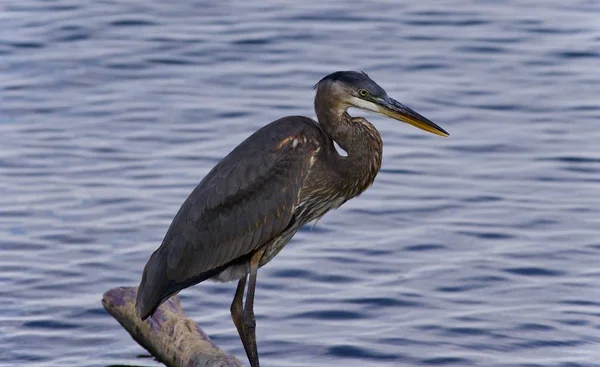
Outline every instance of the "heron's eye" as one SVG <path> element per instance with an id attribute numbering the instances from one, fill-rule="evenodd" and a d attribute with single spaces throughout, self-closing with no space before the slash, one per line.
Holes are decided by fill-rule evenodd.
<path id="1" fill-rule="evenodd" d="M 358 92 L 361 97 L 365 97 L 369 95 L 369 92 L 368 91 L 364 89 L 360 89 Z"/>

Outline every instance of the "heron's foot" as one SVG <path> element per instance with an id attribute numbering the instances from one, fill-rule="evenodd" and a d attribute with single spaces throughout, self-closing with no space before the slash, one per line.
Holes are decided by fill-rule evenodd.
<path id="1" fill-rule="evenodd" d="M 252 310 L 244 310 L 242 315 L 243 321 L 243 326 L 245 330 L 246 338 L 246 342 L 244 346 L 246 351 L 247 356 L 250 362 L 251 367 L 260 367 L 259 362 L 255 331 L 256 327 L 256 322 L 254 314 Z"/>

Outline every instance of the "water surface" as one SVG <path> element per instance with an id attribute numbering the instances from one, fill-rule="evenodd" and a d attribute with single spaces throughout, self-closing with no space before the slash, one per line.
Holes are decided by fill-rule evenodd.
<path id="1" fill-rule="evenodd" d="M 394 97 L 430 118 L 452 134 L 446 140 L 378 116 L 368 116 L 380 130 L 385 143 L 383 169 L 370 190 L 322 219 L 312 231 L 304 228 L 276 259 L 260 271 L 256 303 L 260 357 L 264 366 L 548 366 L 600 366 L 600 149 L 600 4 L 595 1 L 353 1 L 337 4 L 314 1 L 292 4 L 286 1 L 181 2 L 145 1 L 19 1 L 3 2 L 0 23 L 0 366 L 158 366 L 101 307 L 100 297 L 108 288 L 138 284 L 145 261 L 159 244 L 180 204 L 211 167 L 250 133 L 278 117 L 297 114 L 312 116 L 313 84 L 330 71 L 364 69 Z M 246 361 L 228 311 L 236 285 L 206 283 L 181 292 L 184 308 L 220 346 Z"/>

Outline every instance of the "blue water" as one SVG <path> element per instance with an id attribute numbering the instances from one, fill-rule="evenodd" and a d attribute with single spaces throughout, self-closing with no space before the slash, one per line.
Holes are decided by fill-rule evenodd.
<path id="1" fill-rule="evenodd" d="M 312 115 L 313 84 L 328 72 L 349 69 L 364 69 L 392 95 L 450 131 L 447 140 L 378 116 L 367 116 L 380 130 L 385 143 L 383 168 L 371 190 L 324 217 L 313 230 L 303 229 L 276 259 L 260 271 L 255 308 L 260 356 L 264 366 L 522 366 L 600 366 L 600 2 L 595 0 L 481 1 L 355 1 L 333 4 L 323 1 L 234 1 L 230 2 L 188 1 L 2 1 L 0 4 L 0 366 L 158 366 L 101 307 L 101 294 L 112 287 L 136 285 L 149 254 L 158 246 L 180 204 L 212 166 L 250 133 L 282 115 Z M 228 312 L 236 284 L 205 283 L 181 292 L 184 308 L 222 348 L 247 361 Z"/>

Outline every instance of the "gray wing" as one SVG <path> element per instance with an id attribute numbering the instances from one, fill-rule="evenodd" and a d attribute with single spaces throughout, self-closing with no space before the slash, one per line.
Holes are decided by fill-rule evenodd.
<path id="1" fill-rule="evenodd" d="M 213 168 L 187 198 L 176 215 L 159 249 L 155 251 L 146 265 L 138 293 L 137 305 L 139 317 L 146 317 L 171 295 L 183 288 L 197 283 L 215 274 L 214 270 L 253 252 L 283 232 L 293 219 L 293 210 L 297 203 L 300 191 L 308 174 L 321 143 L 321 131 L 314 121 L 303 117 L 287 117 L 267 125 L 249 137 Z"/>

